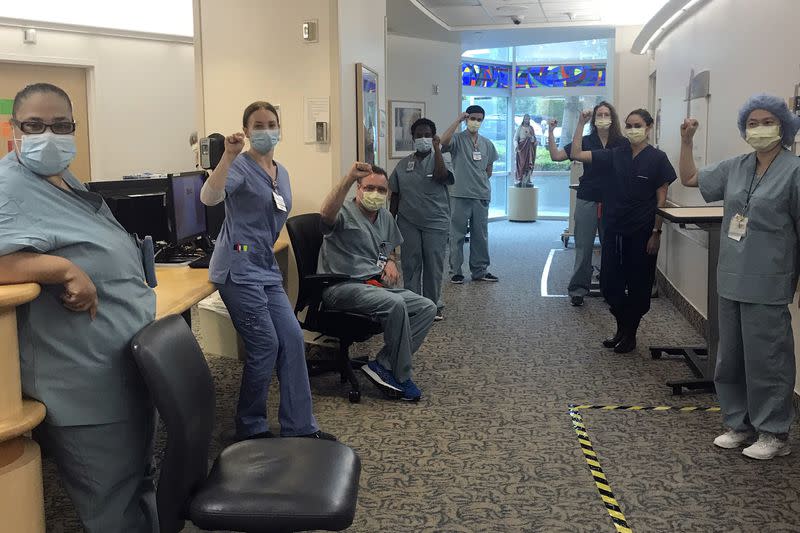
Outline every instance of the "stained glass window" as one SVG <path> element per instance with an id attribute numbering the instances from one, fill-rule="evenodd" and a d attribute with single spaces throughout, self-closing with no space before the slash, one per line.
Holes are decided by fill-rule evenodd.
<path id="1" fill-rule="evenodd" d="M 510 87 L 511 69 L 510 65 L 500 65 L 462 62 L 462 82 L 463 86 L 471 87 L 498 88 L 506 89 Z"/>
<path id="2" fill-rule="evenodd" d="M 519 66 L 516 70 L 516 88 L 520 89 L 544 87 L 606 87 L 606 64 L 584 64 L 579 65 L 534 66 Z"/>

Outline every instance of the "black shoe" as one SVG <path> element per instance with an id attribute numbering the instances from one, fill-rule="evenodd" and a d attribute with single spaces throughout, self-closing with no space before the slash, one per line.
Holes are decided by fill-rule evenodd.
<path id="1" fill-rule="evenodd" d="M 476 281 L 498 282 L 499 278 L 490 273 L 486 272 L 483 276 L 476 278 L 472 278 Z"/>
<path id="2" fill-rule="evenodd" d="M 623 331 L 622 327 L 618 324 L 617 329 L 613 337 L 606 339 L 602 343 L 604 347 L 609 348 L 614 348 L 622 340 L 623 336 Z"/>
<path id="3" fill-rule="evenodd" d="M 571 305 L 576 307 L 583 306 L 584 304 L 584 298 L 581 296 L 572 296 L 571 299 Z"/>
<path id="4" fill-rule="evenodd" d="M 264 432 L 258 433 L 251 435 L 243 437 L 236 436 L 236 440 L 238 441 L 253 440 L 258 439 L 269 438 L 273 438 L 276 436 L 270 431 L 266 431 Z"/>
<path id="5" fill-rule="evenodd" d="M 451 283 L 456 284 L 463 284 L 464 282 L 464 276 L 462 275 L 455 275 L 451 277 Z"/>
<path id="6" fill-rule="evenodd" d="M 614 352 L 621 354 L 628 353 L 632 351 L 636 348 L 636 336 L 634 335 L 625 334 L 619 342 L 614 347 Z"/>
<path id="7" fill-rule="evenodd" d="M 337 438 L 333 435 L 319 430 L 310 434 L 297 436 L 303 438 L 311 438 L 325 440 L 333 441 L 337 441 Z"/>

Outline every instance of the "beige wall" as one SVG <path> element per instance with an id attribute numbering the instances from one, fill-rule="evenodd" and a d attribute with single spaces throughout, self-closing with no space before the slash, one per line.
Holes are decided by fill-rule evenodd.
<path id="1" fill-rule="evenodd" d="M 755 3 L 748 0 L 716 0 L 702 5 L 697 12 L 666 36 L 656 49 L 657 97 L 662 98 L 662 129 L 661 148 L 667 152 L 673 164 L 677 164 L 680 145 L 679 126 L 686 113 L 685 92 L 691 68 L 697 71 L 710 70 L 711 96 L 708 108 L 708 149 L 707 162 L 711 163 L 750 151 L 740 136 L 736 124 L 738 109 L 751 94 L 765 92 L 785 97 L 793 94 L 794 84 L 798 82 L 797 55 L 798 46 L 785 37 L 796 32 L 796 19 L 790 16 L 776 17 L 775 13 L 791 13 L 796 6 L 795 0 L 771 0 L 765 3 Z M 695 235 L 700 232 L 684 232 L 669 227 L 662 241 L 662 271 L 685 297 L 705 316 L 706 310 L 707 278 L 707 246 L 704 239 Z M 706 205 L 698 191 L 675 184 L 670 187 L 670 199 L 682 205 Z M 795 322 L 800 320 L 797 306 L 792 304 L 791 308 Z M 769 28 L 758 33 L 758 39 L 753 38 L 753 28 Z M 795 323 L 796 345 L 800 331 Z"/>
<path id="2" fill-rule="evenodd" d="M 189 133 L 195 128 L 193 61 L 193 46 L 188 43 L 149 40 L 52 30 L 38 30 L 38 44 L 23 44 L 21 28 L 0 26 L 0 61 L 89 67 L 88 94 L 92 180 L 117 180 L 124 174 L 142 171 L 173 172 L 194 168 L 193 155 L 188 144 Z"/>
<path id="3" fill-rule="evenodd" d="M 426 116 L 437 124 L 437 133 L 441 134 L 456 118 L 460 111 L 460 64 L 461 49 L 460 44 L 436 41 L 390 34 L 387 38 L 387 100 L 398 100 L 426 102 Z M 389 159 L 386 170 L 391 173 L 399 159 Z M 439 85 L 439 95 L 434 95 L 432 91 L 433 84 Z M 388 144 L 388 131 L 386 139 Z"/>
<path id="4" fill-rule="evenodd" d="M 622 121 L 630 111 L 639 108 L 647 108 L 648 101 L 649 63 L 647 55 L 639 55 L 631 53 L 631 46 L 641 30 L 641 26 L 621 26 L 616 28 L 614 44 L 615 51 L 614 58 L 615 73 L 614 78 L 614 102 Z"/>

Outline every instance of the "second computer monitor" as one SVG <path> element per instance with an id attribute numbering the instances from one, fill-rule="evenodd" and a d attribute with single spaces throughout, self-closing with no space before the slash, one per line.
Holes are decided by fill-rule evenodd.
<path id="1" fill-rule="evenodd" d="M 202 171 L 170 175 L 169 179 L 170 209 L 169 218 L 172 242 L 177 245 L 185 243 L 206 234 L 207 228 L 206 210 L 200 199 L 200 193 L 206 174 Z"/>

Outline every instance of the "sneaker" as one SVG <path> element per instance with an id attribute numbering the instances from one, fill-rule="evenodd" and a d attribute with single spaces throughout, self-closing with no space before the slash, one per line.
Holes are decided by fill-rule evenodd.
<path id="1" fill-rule="evenodd" d="M 729 431 L 721 435 L 714 439 L 713 444 L 724 449 L 732 449 L 740 447 L 753 438 L 755 434 L 753 430 L 739 431 L 729 430 Z"/>
<path id="2" fill-rule="evenodd" d="M 436 316 L 435 314 L 434 321 L 436 322 L 445 320 L 441 311 L 437 311 Z"/>
<path id="3" fill-rule="evenodd" d="M 463 284 L 464 282 L 464 276 L 462 275 L 455 275 L 451 277 L 451 283 L 456 284 Z"/>
<path id="4" fill-rule="evenodd" d="M 301 435 L 298 437 L 307 438 L 320 439 L 322 440 L 337 441 L 337 438 L 331 434 L 319 430 L 313 433 L 305 435 Z"/>
<path id="5" fill-rule="evenodd" d="M 581 296 L 572 296 L 571 299 L 571 305 L 576 307 L 583 306 L 584 304 L 584 298 Z"/>
<path id="6" fill-rule="evenodd" d="M 472 278 L 476 281 L 498 282 L 499 278 L 490 273 L 486 272 L 483 276 L 476 278 Z"/>
<path id="7" fill-rule="evenodd" d="M 400 399 L 406 401 L 411 401 L 415 402 L 420 400 L 421 396 L 421 391 L 410 378 L 402 383 L 403 393 Z"/>
<path id="8" fill-rule="evenodd" d="M 376 361 L 370 361 L 370 362 L 362 366 L 361 369 L 373 383 L 383 390 L 398 393 L 402 393 L 403 389 L 401 385 L 396 379 L 391 372 Z"/>
<path id="9" fill-rule="evenodd" d="M 764 460 L 768 460 L 776 457 L 789 455 L 791 451 L 787 440 L 781 439 L 773 434 L 767 433 L 760 433 L 757 441 L 753 444 L 743 450 L 742 454 L 753 459 Z"/>

